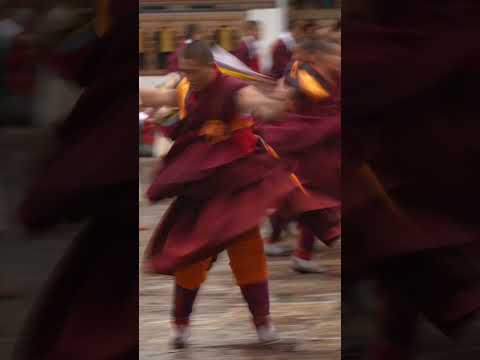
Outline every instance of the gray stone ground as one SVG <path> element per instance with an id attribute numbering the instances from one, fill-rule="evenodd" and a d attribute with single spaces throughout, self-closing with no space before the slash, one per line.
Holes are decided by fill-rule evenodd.
<path id="1" fill-rule="evenodd" d="M 326 359 L 363 360 L 367 344 L 375 337 L 374 315 L 376 302 L 372 296 L 372 283 L 360 284 L 359 291 L 351 295 L 354 299 L 353 308 L 344 307 L 343 322 L 340 326 L 340 287 L 341 262 L 339 249 L 320 248 L 315 260 L 330 267 L 332 272 L 327 275 L 299 275 L 290 271 L 288 258 L 270 259 L 272 302 L 272 315 L 280 333 L 288 342 L 283 347 L 265 348 L 255 346 L 255 335 L 250 326 L 248 312 L 232 279 L 227 259 L 224 254 L 212 270 L 206 283 L 200 294 L 193 320 L 193 346 L 187 351 L 170 351 L 167 344 L 172 287 L 172 281 L 169 277 L 155 276 L 140 276 L 140 359 L 160 359 L 199 360 L 215 358 L 240 360 L 267 359 L 297 359 L 301 360 Z M 418 339 L 418 360 L 469 360 L 480 359 L 480 318 L 473 325 L 462 342 L 454 342 L 445 337 L 425 322 L 421 323 L 420 335 Z M 149 231 L 140 232 L 140 258 L 151 232 L 166 208 L 167 203 L 152 206 L 142 203 L 139 211 L 141 223 L 150 227 Z M 141 174 L 145 188 L 153 161 L 144 159 Z M 340 351 L 340 327 L 344 346 L 342 355 Z M 262 232 L 267 235 L 269 229 L 264 225 Z"/>
<path id="2" fill-rule="evenodd" d="M 170 351 L 168 346 L 169 324 L 173 285 L 172 278 L 162 276 L 140 275 L 140 359 L 177 359 L 200 360 L 216 358 L 223 359 L 248 360 L 260 359 L 283 360 L 297 359 L 302 360 L 335 360 L 340 358 L 340 249 L 322 251 L 316 254 L 316 260 L 331 268 L 330 274 L 321 274 L 301 275 L 293 272 L 289 267 L 289 257 L 269 260 L 272 316 L 279 332 L 285 340 L 283 344 L 275 347 L 263 347 L 256 345 L 256 336 L 249 320 L 249 315 L 238 288 L 234 283 L 226 255 L 222 254 L 212 270 L 206 283 L 200 292 L 193 320 L 193 345 L 188 351 Z M 149 227 L 148 231 L 140 232 L 140 259 L 153 229 L 169 203 L 150 206 L 144 203 L 140 207 L 140 222 Z M 145 166 L 142 175 L 146 183 L 149 172 Z M 264 226 L 263 233 L 268 232 L 268 228 Z M 144 163 L 152 162 L 144 159 Z"/>

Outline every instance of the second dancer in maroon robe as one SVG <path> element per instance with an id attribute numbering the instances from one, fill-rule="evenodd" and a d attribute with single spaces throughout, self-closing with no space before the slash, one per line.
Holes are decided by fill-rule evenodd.
<path id="1" fill-rule="evenodd" d="M 315 272 L 321 270 L 315 267 L 311 261 L 315 235 L 327 245 L 340 236 L 340 124 L 340 59 L 337 46 L 317 37 L 305 38 L 299 45 L 298 57 L 300 61 L 293 63 L 286 75 L 285 81 L 293 90 L 293 111 L 286 120 L 278 123 L 261 124 L 257 127 L 269 144 L 279 152 L 280 156 L 295 166 L 295 170 L 308 191 L 307 196 L 298 190 L 293 192 L 279 215 L 298 218 L 301 226 L 301 236 L 299 246 L 293 258 L 293 269 L 304 272 Z"/>

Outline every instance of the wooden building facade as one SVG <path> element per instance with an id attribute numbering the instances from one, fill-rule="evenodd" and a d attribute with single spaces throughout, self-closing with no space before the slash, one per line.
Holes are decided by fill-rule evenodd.
<path id="1" fill-rule="evenodd" d="M 241 29 L 246 17 L 246 11 L 254 9 L 276 8 L 278 2 L 274 0 L 169 0 L 139 0 L 139 33 L 140 73 L 144 75 L 164 73 L 168 57 L 183 38 L 185 25 L 192 23 L 198 24 L 203 38 L 208 41 L 217 41 L 228 50 L 234 49 L 241 35 Z M 289 17 L 305 20 L 313 20 L 318 22 L 334 20 L 340 18 L 340 8 L 341 2 L 336 0 L 294 1 L 290 0 L 288 4 Z"/>

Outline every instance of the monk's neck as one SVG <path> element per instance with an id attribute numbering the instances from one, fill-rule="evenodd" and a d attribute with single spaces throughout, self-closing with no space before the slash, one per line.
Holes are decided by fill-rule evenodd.
<path id="1" fill-rule="evenodd" d="M 214 70 L 210 72 L 208 82 L 208 86 L 211 86 L 216 80 L 220 75 L 217 71 Z"/>
<path id="2" fill-rule="evenodd" d="M 220 72 L 219 72 L 215 70 L 209 73 L 206 85 L 204 88 L 198 91 L 194 91 L 198 94 L 208 92 L 208 90 L 212 88 L 213 85 L 216 81 L 220 75 Z"/>

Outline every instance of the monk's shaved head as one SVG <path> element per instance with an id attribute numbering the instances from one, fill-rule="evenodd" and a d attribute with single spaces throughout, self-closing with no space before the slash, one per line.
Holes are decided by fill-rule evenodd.
<path id="1" fill-rule="evenodd" d="M 194 91 L 201 91 L 214 81 L 217 75 L 217 71 L 214 66 L 214 57 L 207 42 L 198 40 L 186 45 L 179 62 L 179 71 L 186 77 L 190 84 L 190 88 Z"/>
<path id="2" fill-rule="evenodd" d="M 186 60 L 190 60 L 194 61 L 200 65 L 209 65 L 214 62 L 214 58 L 209 46 L 207 42 L 198 40 L 192 42 L 186 46 L 182 53 L 182 58 Z"/>

